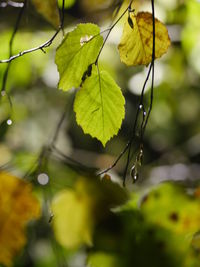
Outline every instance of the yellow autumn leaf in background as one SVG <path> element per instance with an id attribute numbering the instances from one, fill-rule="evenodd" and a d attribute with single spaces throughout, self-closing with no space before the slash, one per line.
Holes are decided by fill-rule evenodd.
<path id="1" fill-rule="evenodd" d="M 53 224 L 55 235 L 60 244 L 68 248 L 76 248 L 83 244 L 92 245 L 93 221 L 93 209 L 92 198 L 86 193 L 84 187 L 85 187 L 83 179 L 76 183 L 75 190 L 70 189 L 66 189 L 58 193 L 54 199 L 52 205 L 52 211 L 54 215 Z"/>
<path id="2" fill-rule="evenodd" d="M 148 65 L 152 60 L 153 35 L 153 25 L 152 14 L 148 12 L 140 12 L 135 16 L 132 12 L 129 18 L 125 23 L 122 37 L 119 45 L 118 46 L 121 61 L 129 66 L 140 65 Z M 170 45 L 170 40 L 166 26 L 157 19 L 155 19 L 155 58 L 160 58 L 163 54 L 167 52 L 167 50 Z"/>
<path id="3" fill-rule="evenodd" d="M 91 177 L 79 177 L 75 184 L 73 189 L 69 188 L 61 191 L 57 193 L 52 202 L 53 222 L 52 220 L 55 236 L 58 242 L 65 247 L 72 249 L 80 247 L 82 245 L 92 245 L 93 241 L 93 234 L 97 222 L 109 214 L 111 208 L 118 206 L 127 201 L 128 195 L 126 191 L 117 184 L 113 182 L 107 177 L 105 177 L 101 180 L 95 176 Z"/>
<path id="4" fill-rule="evenodd" d="M 42 1 L 40 0 L 32 0 L 32 2 L 34 5 L 36 9 L 42 16 L 46 18 L 46 20 L 50 22 L 55 28 L 58 28 L 60 24 L 60 18 L 59 11 L 57 3 L 57 0 L 46 0 Z"/>
<path id="5" fill-rule="evenodd" d="M 26 224 L 32 219 L 38 218 L 40 213 L 40 208 L 39 203 L 32 193 L 32 188 L 30 184 L 8 173 L 4 172 L 0 172 L 0 264 L 4 264 L 6 266 L 10 266 L 14 257 L 22 248 L 26 242 L 25 229 Z"/>

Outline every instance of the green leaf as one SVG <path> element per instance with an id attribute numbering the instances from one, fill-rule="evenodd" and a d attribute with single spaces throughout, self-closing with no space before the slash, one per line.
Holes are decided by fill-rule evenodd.
<path id="1" fill-rule="evenodd" d="M 110 138 L 117 134 L 119 129 L 120 129 L 125 112 L 124 107 L 125 101 L 121 91 L 118 86 L 109 74 L 105 71 L 99 71 L 93 66 L 92 75 L 87 78 L 82 87 L 76 96 L 74 106 L 74 110 L 76 113 L 76 120 L 78 124 L 83 128 L 84 133 L 87 133 L 101 141 L 104 146 Z"/>
<path id="2" fill-rule="evenodd" d="M 38 12 L 39 13 L 55 27 L 58 28 L 60 24 L 60 17 L 58 8 L 57 4 L 57 0 L 47 0 L 43 1 L 39 0 L 32 0 L 32 2 Z"/>
<path id="3" fill-rule="evenodd" d="M 90 65 L 94 63 L 98 55 L 103 43 L 103 39 L 100 35 L 100 30 L 98 26 L 94 24 L 88 23 L 86 24 L 79 24 L 76 29 L 66 35 L 63 41 L 57 50 L 56 55 L 55 61 L 57 65 L 58 69 L 60 75 L 59 88 L 66 91 L 74 87 L 79 87 L 81 83 L 83 75 L 87 70 Z"/>

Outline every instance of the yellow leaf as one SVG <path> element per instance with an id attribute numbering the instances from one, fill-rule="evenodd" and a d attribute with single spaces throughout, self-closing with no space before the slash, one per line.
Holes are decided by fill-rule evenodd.
<path id="1" fill-rule="evenodd" d="M 58 194 L 55 198 L 52 204 L 52 211 L 54 215 L 53 224 L 55 235 L 60 244 L 68 248 L 76 248 L 82 244 L 92 245 L 93 221 L 92 210 L 92 199 L 88 195 L 84 193 L 83 189 L 80 188 L 81 185 L 80 182 L 76 186 L 76 190 L 67 189 L 60 192 Z"/>
<path id="2" fill-rule="evenodd" d="M 96 225 L 104 216 L 108 216 L 110 209 L 124 203 L 128 198 L 127 192 L 118 185 L 114 183 L 110 180 L 105 178 L 101 180 L 94 176 L 89 177 L 79 177 L 75 184 L 73 189 L 65 189 L 58 193 L 53 200 L 51 208 L 54 216 L 52 222 L 55 235 L 58 242 L 65 247 L 72 249 L 77 248 L 84 244 L 88 245 L 92 245 L 93 233 Z"/>
<path id="3" fill-rule="evenodd" d="M 121 61 L 129 66 L 140 65 L 148 65 L 152 60 L 153 35 L 153 25 L 152 14 L 147 12 L 139 12 L 136 16 L 131 12 L 130 16 L 125 23 L 122 37 L 119 45 L 118 46 Z M 155 58 L 161 57 L 167 50 L 170 45 L 170 40 L 166 26 L 157 19 L 155 19 Z"/>
<path id="4" fill-rule="evenodd" d="M 38 12 L 39 13 L 49 21 L 54 27 L 58 28 L 60 24 L 60 19 L 59 12 L 57 4 L 57 0 L 42 0 L 44 1 L 38 0 L 32 0 L 32 4 L 33 3 L 35 7 Z"/>
<path id="5" fill-rule="evenodd" d="M 0 172 L 0 262 L 1 263 L 9 267 L 12 263 L 12 259 L 16 254 L 24 245 L 26 241 L 25 232 L 25 227 L 29 220 L 34 219 L 39 217 L 40 211 L 39 203 L 32 193 L 32 188 L 30 184 L 8 173 L 4 172 Z"/>

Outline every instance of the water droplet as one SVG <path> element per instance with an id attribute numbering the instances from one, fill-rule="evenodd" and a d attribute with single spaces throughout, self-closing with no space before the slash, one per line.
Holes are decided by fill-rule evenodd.
<path id="1" fill-rule="evenodd" d="M 93 37 L 91 34 L 91 36 L 85 35 L 85 36 L 80 38 L 80 45 L 82 46 L 86 43 L 90 41 Z"/>
<path id="2" fill-rule="evenodd" d="M 133 165 L 130 172 L 130 176 L 133 178 L 134 178 L 136 170 L 136 169 L 135 165 Z"/>
<path id="3" fill-rule="evenodd" d="M 12 125 L 12 120 L 10 119 L 7 120 L 7 125 L 10 125 L 8 126 Z"/>
<path id="4" fill-rule="evenodd" d="M 143 107 L 143 105 L 141 103 L 139 106 L 139 109 L 142 109 Z"/>
<path id="5" fill-rule="evenodd" d="M 138 172 L 136 166 L 137 165 L 133 165 L 131 169 L 130 174 L 133 180 L 133 184 L 134 183 L 138 180 L 138 175 L 139 177 Z"/>
<path id="6" fill-rule="evenodd" d="M 136 173 L 133 178 L 133 183 L 135 183 L 138 179 L 139 176 L 138 173 Z"/>
<path id="7" fill-rule="evenodd" d="M 4 91 L 2 91 L 1 94 L 2 97 L 6 96 L 6 92 Z"/>
<path id="8" fill-rule="evenodd" d="M 145 110 L 143 114 L 145 117 L 147 114 Z"/>
<path id="9" fill-rule="evenodd" d="M 43 185 L 47 185 L 49 181 L 49 178 L 47 174 L 45 173 L 40 173 L 37 178 L 39 184 Z"/>
<path id="10" fill-rule="evenodd" d="M 139 166 L 141 166 L 143 161 L 143 155 L 144 157 L 143 151 L 141 148 L 137 156 L 136 160 Z"/>

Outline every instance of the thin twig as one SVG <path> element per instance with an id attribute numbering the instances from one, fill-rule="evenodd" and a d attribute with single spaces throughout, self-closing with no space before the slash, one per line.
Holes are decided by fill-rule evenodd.
<path id="1" fill-rule="evenodd" d="M 14 29 L 9 42 L 9 57 L 12 57 L 13 49 L 13 45 L 15 37 L 19 28 L 19 27 L 21 20 L 22 16 L 26 6 L 27 0 L 26 0 L 23 5 L 23 6 L 20 10 L 16 21 Z M 6 87 L 9 71 L 11 66 L 11 62 L 9 62 L 7 66 L 3 75 L 2 85 L 1 88 L 1 92 L 0 97 L 6 94 Z M 12 103 L 10 98 L 8 94 L 9 103 L 10 101 L 10 105 L 12 108 Z"/>
<path id="2" fill-rule="evenodd" d="M 14 60 L 15 59 L 20 57 L 26 54 L 31 53 L 35 51 L 39 50 L 43 51 L 43 49 L 49 47 L 60 31 L 61 29 L 61 27 L 58 28 L 58 29 L 50 39 L 42 44 L 36 47 L 20 52 L 19 53 L 8 58 L 9 59 L 0 60 L 0 63 L 8 63 Z"/>
<path id="3" fill-rule="evenodd" d="M 36 47 L 22 51 L 17 54 L 12 56 L 12 55 L 7 59 L 0 60 L 0 63 L 9 63 L 17 58 L 18 58 L 25 55 L 26 54 L 34 52 L 40 50 L 43 52 L 44 52 L 44 49 L 50 46 L 52 46 L 51 45 L 58 34 L 62 29 L 63 31 L 64 21 L 64 8 L 65 0 L 63 0 L 63 2 L 61 12 L 61 22 L 59 27 L 56 32 L 55 32 L 51 38 L 42 44 Z"/>
<path id="4" fill-rule="evenodd" d="M 140 132 L 141 137 L 140 146 L 143 146 L 143 139 L 146 127 L 152 110 L 153 105 L 154 85 L 154 71 L 155 51 L 155 17 L 154 0 L 151 0 L 152 10 L 153 31 L 153 37 L 152 56 L 152 60 L 146 79 L 143 88 L 141 96 L 141 101 L 140 105 L 142 105 L 143 106 L 142 111 L 143 109 L 143 119 L 141 125 L 141 134 Z M 151 88 L 150 103 L 147 115 L 145 109 L 144 109 L 143 101 L 144 91 L 151 72 L 152 70 L 152 81 Z M 130 155 L 132 143 L 135 137 L 135 131 L 133 134 L 131 138 L 130 145 L 128 149 L 128 155 L 126 165 L 124 172 L 123 179 L 123 184 L 125 187 L 125 183 L 128 167 L 129 167 L 130 159 Z M 139 113 L 137 111 L 136 120 L 138 120 Z M 134 131 L 137 129 L 134 126 Z"/>
<path id="5" fill-rule="evenodd" d="M 132 131 L 132 134 L 129 142 L 129 146 L 127 147 L 128 151 L 128 153 L 126 165 L 124 170 L 123 179 L 123 184 L 125 187 L 125 182 L 129 165 L 130 163 L 131 157 L 130 157 L 132 145 L 134 141 L 136 135 L 136 131 L 139 118 L 141 110 L 143 113 L 143 118 L 141 124 L 142 125 L 143 125 L 145 120 L 145 116 L 144 115 L 146 111 L 145 112 L 144 102 L 143 104 L 144 98 L 144 94 L 147 82 L 148 82 L 152 68 L 152 64 L 151 63 L 148 71 L 147 76 L 143 85 L 142 91 L 141 94 L 139 103 L 137 108 L 136 115 Z M 142 129 L 142 126 L 141 127 Z"/>
<path id="6" fill-rule="evenodd" d="M 139 117 L 141 109 L 145 112 L 144 110 L 144 106 L 143 101 L 144 93 L 146 86 L 147 83 L 149 79 L 152 67 L 152 64 L 151 64 L 148 71 L 147 76 L 144 83 L 142 90 L 141 97 L 140 95 L 140 100 L 137 109 L 136 114 L 132 131 L 132 135 L 130 139 L 127 143 L 124 148 L 120 154 L 111 166 L 110 166 L 104 170 L 98 173 L 98 175 L 101 175 L 109 171 L 114 168 L 122 157 L 126 152 L 131 147 L 135 137 L 135 134 Z M 130 158 L 130 155 L 129 156 Z"/>
<path id="7" fill-rule="evenodd" d="M 61 22 L 60 26 L 63 32 L 63 36 L 64 34 L 64 22 L 65 14 L 64 16 L 65 12 L 65 0 L 62 0 L 62 5 L 60 18 Z"/>
<path id="8" fill-rule="evenodd" d="M 67 110 L 68 102 L 59 120 L 54 133 L 52 140 L 50 144 L 50 147 L 53 147 L 55 144 L 58 138 L 60 130 L 66 117 L 67 111 Z"/>
<path id="9" fill-rule="evenodd" d="M 155 67 L 154 63 L 155 59 L 155 15 L 154 0 L 151 0 L 152 10 L 153 26 L 153 42 L 152 59 L 152 78 L 151 91 L 150 100 L 150 104 L 146 119 L 143 129 L 143 135 L 144 133 L 149 119 L 152 109 L 153 105 L 154 89 L 154 81 Z"/>
<path id="10" fill-rule="evenodd" d="M 101 175 L 106 173 L 111 170 L 115 167 L 122 157 L 126 152 L 130 144 L 128 143 L 130 142 L 128 142 L 117 158 L 112 165 L 105 169 L 97 173 L 97 175 Z"/>
<path id="11" fill-rule="evenodd" d="M 123 184 L 125 187 L 125 184 L 127 173 L 131 158 L 131 150 L 134 139 L 135 139 L 138 122 L 141 110 L 142 112 L 142 121 L 140 125 L 140 147 L 143 147 L 143 138 L 144 134 L 150 115 L 153 105 L 153 101 L 154 81 L 154 70 L 155 50 L 155 17 L 154 2 L 155 1 L 151 0 L 152 6 L 153 27 L 153 40 L 152 57 L 152 61 L 149 68 L 142 90 L 139 103 L 137 109 L 132 131 L 132 134 L 129 140 L 124 148 L 113 164 L 106 169 L 98 173 L 98 175 L 101 175 L 109 171 L 115 167 L 124 154 L 128 151 L 127 159 L 124 171 L 123 178 Z M 145 89 L 151 73 L 152 73 L 152 77 L 151 92 L 149 109 L 147 115 L 144 105 L 144 95 Z"/>
<path id="12" fill-rule="evenodd" d="M 68 164 L 68 166 L 70 166 L 72 168 L 76 169 L 80 168 L 82 170 L 89 171 L 95 173 L 96 169 L 96 168 L 92 166 L 88 166 L 84 164 L 79 161 L 76 160 L 65 154 L 59 149 L 55 146 L 53 146 L 52 149 L 53 156 L 57 155 L 56 154 L 63 159 L 64 159 L 64 163 Z"/>

